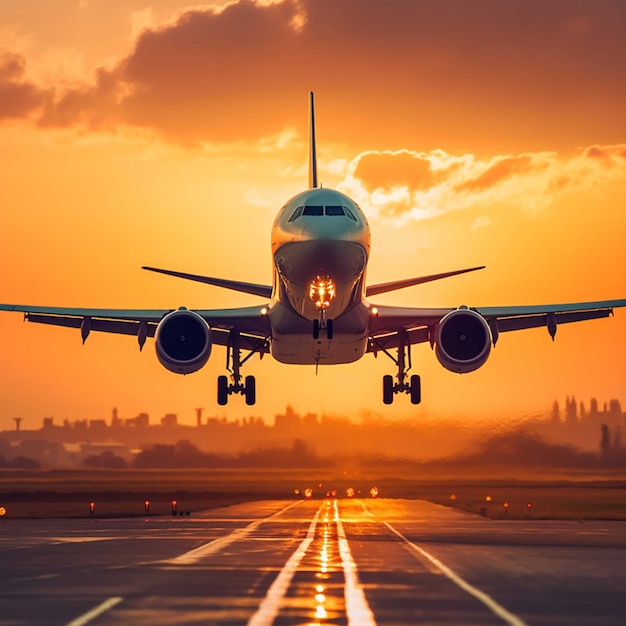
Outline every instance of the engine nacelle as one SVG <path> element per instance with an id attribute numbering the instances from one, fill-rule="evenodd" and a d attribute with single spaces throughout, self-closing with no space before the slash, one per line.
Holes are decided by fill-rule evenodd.
<path id="1" fill-rule="evenodd" d="M 157 356 L 161 364 L 170 371 L 181 374 L 187 374 L 195 372 L 202 368 L 207 362 L 211 352 L 212 344 L 210 328 L 205 320 L 195 312 L 184 309 L 180 309 L 166 315 L 157 326 L 155 337 L 155 341 Z"/>
<path id="2" fill-rule="evenodd" d="M 448 370 L 458 373 L 468 373 L 475 370 L 484 365 L 491 351 L 492 335 L 487 322 L 480 314 L 465 307 L 450 312 L 443 317 L 437 327 L 435 353 L 440 363 Z"/>

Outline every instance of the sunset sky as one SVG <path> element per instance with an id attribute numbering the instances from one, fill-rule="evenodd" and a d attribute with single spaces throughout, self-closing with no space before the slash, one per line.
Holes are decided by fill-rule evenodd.
<path id="1" fill-rule="evenodd" d="M 373 234 L 368 280 L 373 283 L 485 264 L 480 272 L 380 296 L 373 301 L 407 306 L 516 305 L 626 298 L 626 4 L 620 1 L 540 0 L 265 0 L 183 4 L 178 0 L 27 0 L 0 4 L 0 303 L 127 308 L 212 308 L 253 305 L 258 298 L 141 271 L 141 264 L 266 284 L 271 282 L 270 228 L 278 208 L 307 185 L 307 92 L 316 91 L 320 180 L 354 198 L 367 214 Z M 79 331 L 23 323 L 21 314 L 0 313 L 0 429 L 14 428 L 13 417 L 22 416 L 24 428 L 39 428 L 42 418 L 108 418 L 114 405 L 125 418 L 146 410 L 154 423 L 167 412 L 177 412 L 181 422 L 195 423 L 194 407 L 205 407 L 205 415 L 269 417 L 291 403 L 297 411 L 358 416 L 369 410 L 392 419 L 466 415 L 494 417 L 539 413 L 572 393 L 580 400 L 618 398 L 626 406 L 626 308 L 613 318 L 560 327 L 553 344 L 545 328 L 503 335 L 484 368 L 462 377 L 442 369 L 428 345 L 413 347 L 413 371 L 422 374 L 423 404 L 414 408 L 403 395 L 389 408 L 382 404 L 382 375 L 396 373 L 390 359 L 368 355 L 356 364 L 323 368 L 288 366 L 254 357 L 243 371 L 257 377 L 257 406 L 249 407 L 236 395 L 225 409 L 216 404 L 216 377 L 224 372 L 225 350 L 216 346 L 206 368 L 186 378 L 170 373 L 158 363 L 151 340 L 140 354 L 134 338 L 94 333 L 82 347 Z"/>

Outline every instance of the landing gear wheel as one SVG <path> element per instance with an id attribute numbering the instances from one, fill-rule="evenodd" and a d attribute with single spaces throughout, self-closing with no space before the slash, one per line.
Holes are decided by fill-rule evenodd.
<path id="1" fill-rule="evenodd" d="M 315 319 L 314 321 L 313 319 L 313 337 L 316 341 L 319 337 L 320 325 L 319 320 Z"/>
<path id="2" fill-rule="evenodd" d="M 223 406 L 227 404 L 228 400 L 228 377 L 223 375 L 218 377 L 217 382 L 217 401 L 219 405 Z"/>
<path id="3" fill-rule="evenodd" d="M 326 328 L 328 341 L 333 339 L 333 321 L 332 319 L 328 319 L 326 323 Z"/>
<path id="4" fill-rule="evenodd" d="M 421 402 L 421 381 L 419 375 L 412 375 L 410 379 L 410 397 L 411 403 L 416 405 Z"/>
<path id="5" fill-rule="evenodd" d="M 256 398 L 256 384 L 254 376 L 248 375 L 245 379 L 245 398 L 246 404 L 250 406 L 255 404 Z"/>
<path id="6" fill-rule="evenodd" d="M 393 376 L 389 375 L 385 375 L 383 378 L 383 402 L 388 405 L 392 404 L 393 400 L 394 392 L 393 385 Z"/>

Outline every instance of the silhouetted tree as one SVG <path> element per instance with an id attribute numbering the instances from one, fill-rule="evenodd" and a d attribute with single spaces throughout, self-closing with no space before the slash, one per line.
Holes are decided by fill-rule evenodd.
<path id="1" fill-rule="evenodd" d="M 577 405 L 575 397 L 569 398 L 569 396 L 566 400 L 566 422 L 569 424 L 576 424 L 577 420 Z"/>
<path id="2" fill-rule="evenodd" d="M 104 451 L 100 454 L 90 456 L 85 458 L 82 463 L 84 467 L 100 468 L 105 469 L 123 469 L 127 467 L 126 461 L 121 457 L 110 451 Z"/>
<path id="3" fill-rule="evenodd" d="M 610 436 L 610 432 L 607 424 L 603 423 L 601 426 L 601 433 L 600 450 L 601 458 L 605 460 L 609 458 L 611 450 Z"/>
<path id="4" fill-rule="evenodd" d="M 26 469 L 40 469 L 40 463 L 35 459 L 23 456 L 15 457 L 10 465 L 15 468 Z"/>

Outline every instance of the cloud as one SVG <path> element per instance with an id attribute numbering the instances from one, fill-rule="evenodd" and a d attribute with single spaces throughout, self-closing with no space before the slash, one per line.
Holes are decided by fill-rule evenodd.
<path id="1" fill-rule="evenodd" d="M 450 212 L 476 208 L 517 207 L 533 211 L 540 210 L 550 205 L 557 194 L 588 188 L 616 180 L 626 181 L 626 143 L 606 146 L 595 145 L 583 149 L 571 157 L 564 157 L 552 152 L 531 153 L 516 155 L 503 155 L 482 159 L 472 154 L 457 156 L 438 150 L 429 153 L 405 151 L 366 151 L 359 154 L 349 163 L 346 174 L 338 188 L 369 209 L 372 217 L 394 218 L 401 221 L 426 219 L 440 216 Z M 490 223 L 489 215 L 482 215 L 474 221 L 473 228 L 487 227 Z"/>
<path id="2" fill-rule="evenodd" d="M 626 5 L 608 0 L 586 3 L 559 0 L 537 7 L 535 3 L 451 0 L 430 3 L 386 0 L 236 0 L 220 8 L 203 7 L 180 10 L 170 21 L 157 23 L 149 8 L 131 15 L 134 38 L 131 49 L 117 61 L 98 68 L 88 83 L 55 86 L 48 89 L 2 77 L 0 89 L 11 91 L 11 117 L 30 116 L 45 93 L 46 104 L 40 122 L 47 126 L 119 129 L 124 126 L 145 128 L 179 142 L 192 143 L 256 140 L 263 136 L 279 134 L 286 127 L 302 127 L 304 94 L 312 88 L 332 102 L 324 116 L 325 136 L 353 143 L 365 136 L 379 144 L 406 145 L 406 137 L 419 137 L 422 145 L 473 144 L 477 141 L 539 141 L 551 146 L 569 132 L 579 135 L 590 129 L 579 143 L 589 144 L 605 138 L 622 117 L 621 104 L 626 97 L 626 86 L 618 59 L 626 57 L 626 40 L 623 36 Z"/>
<path id="3" fill-rule="evenodd" d="M 23 56 L 0 50 L 0 120 L 27 118 L 44 102 L 45 93 L 34 84 L 26 79 L 26 62 Z"/>

